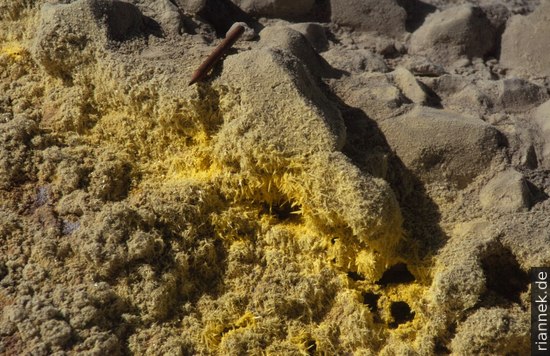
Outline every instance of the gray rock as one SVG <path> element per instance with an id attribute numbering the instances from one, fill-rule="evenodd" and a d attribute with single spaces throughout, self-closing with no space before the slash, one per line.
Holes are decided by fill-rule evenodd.
<path id="1" fill-rule="evenodd" d="M 510 213 L 526 211 L 529 209 L 532 203 L 532 195 L 525 179 L 522 174 L 513 169 L 510 169 L 500 173 L 488 182 L 486 186 L 481 189 L 479 198 L 481 204 L 484 209 L 493 210 L 503 213 Z"/>
<path id="2" fill-rule="evenodd" d="M 474 178 L 486 170 L 490 162 L 499 150 L 500 134 L 495 128 L 481 120 L 460 115 L 452 112 L 424 107 L 417 107 L 407 114 L 381 122 L 380 126 L 389 144 L 396 152 L 405 165 L 425 181 L 444 181 L 453 183 L 462 188 L 469 184 Z"/>
<path id="3" fill-rule="evenodd" d="M 53 5 L 47 4 L 42 7 L 40 14 L 40 21 L 32 50 L 32 54 L 48 73 L 64 77 L 68 77 L 74 68 L 93 60 L 93 46 L 91 45 L 92 39 L 100 33 L 97 23 L 91 20 L 90 10 L 86 1 L 78 1 L 68 5 L 61 4 Z M 78 21 L 75 21 L 67 14 L 72 13 L 79 13 Z"/>
<path id="4" fill-rule="evenodd" d="M 151 3 L 148 7 L 151 9 L 151 13 L 144 10 L 144 15 L 150 16 L 158 22 L 162 29 L 164 33 L 169 34 L 180 34 L 183 29 L 183 20 L 182 15 L 180 11 L 176 5 L 169 0 L 158 0 Z"/>
<path id="5" fill-rule="evenodd" d="M 532 108 L 548 99 L 548 95 L 546 89 L 542 87 L 522 79 L 514 78 L 512 79 L 506 79 L 499 82 L 498 87 L 498 97 L 496 101 L 502 108 L 508 111 L 524 111 Z"/>
<path id="6" fill-rule="evenodd" d="M 417 81 L 412 73 L 403 67 L 397 67 L 392 74 L 394 82 L 404 95 L 414 103 L 419 104 L 425 103 L 428 97 L 426 93 L 419 83 Z"/>
<path id="7" fill-rule="evenodd" d="M 94 19 L 100 23 L 105 20 L 108 30 L 108 36 L 114 40 L 121 41 L 141 33 L 145 27 L 145 19 L 139 9 L 134 5 L 128 2 L 115 0 L 92 0 L 88 2 L 94 14 Z"/>
<path id="8" fill-rule="evenodd" d="M 448 98 L 445 102 L 445 107 L 449 108 L 456 111 L 472 115 L 484 115 L 494 102 L 479 85 L 466 85 L 464 88 Z"/>
<path id="9" fill-rule="evenodd" d="M 446 73 L 444 68 L 440 65 L 434 63 L 428 59 L 420 58 L 410 58 L 402 64 L 412 73 L 419 76 L 436 77 L 443 75 Z"/>
<path id="10" fill-rule="evenodd" d="M 321 54 L 323 57 L 332 67 L 352 73 L 357 72 L 380 72 L 384 73 L 388 71 L 388 68 L 382 56 L 365 49 L 354 50 L 337 48 L 334 48 Z"/>
<path id="11" fill-rule="evenodd" d="M 353 75 L 350 77 L 332 84 L 332 88 L 337 95 L 346 99 L 346 104 L 352 107 L 359 108 L 369 117 L 377 121 L 381 121 L 399 114 L 406 99 L 398 88 L 388 79 L 387 75 L 378 73 L 364 73 L 357 75 Z"/>
<path id="12" fill-rule="evenodd" d="M 547 16 L 550 12 L 550 2 L 543 2 L 533 13 L 527 16 L 516 15 L 511 18 L 506 25 L 506 29 L 502 37 L 501 54 L 500 60 L 502 65 L 522 73 L 530 74 L 534 76 L 550 76 L 550 47 L 550 41 L 548 41 L 548 35 L 550 32 L 550 17 Z"/>
<path id="13" fill-rule="evenodd" d="M 464 57 L 468 58 L 483 57 L 495 47 L 495 31 L 491 23 L 480 8 L 470 5 L 463 5 L 455 7 L 430 15 L 422 26 L 412 34 L 409 49 L 410 53 L 425 56 L 444 65 L 449 65 Z"/>
<path id="14" fill-rule="evenodd" d="M 498 81 L 492 80 L 479 80 L 474 83 L 466 83 L 455 89 L 455 91 L 447 91 L 451 94 L 445 102 L 445 106 L 455 110 L 472 114 L 483 115 L 490 112 L 500 112 L 505 111 L 509 113 L 523 112 L 533 108 L 549 98 L 545 88 L 525 80 L 516 78 L 511 78 Z M 445 97 L 445 93 L 437 93 Z"/>
<path id="15" fill-rule="evenodd" d="M 263 29 L 260 33 L 260 45 L 266 48 L 273 48 L 282 49 L 288 51 L 298 58 L 313 75 L 321 75 L 328 68 L 327 64 L 323 59 L 313 48 L 306 38 L 299 32 L 289 27 L 281 26 L 271 26 Z"/>
<path id="16" fill-rule="evenodd" d="M 223 37 L 225 34 L 235 22 L 244 22 L 251 25 L 256 22 L 253 18 L 236 5 L 230 0 L 172 0 L 179 8 L 184 10 L 187 13 L 196 15 L 200 18 L 210 23 L 214 28 L 218 36 Z"/>
<path id="17" fill-rule="evenodd" d="M 231 0 L 244 11 L 254 16 L 261 17 L 275 18 L 292 19 L 297 19 L 309 14 L 315 4 L 315 0 L 302 0 L 298 1 L 294 0 Z"/>
<path id="18" fill-rule="evenodd" d="M 339 25 L 347 26 L 364 31 L 371 31 L 390 36 L 398 36 L 405 33 L 406 11 L 394 0 L 331 0 L 331 21 Z"/>
<path id="19" fill-rule="evenodd" d="M 319 52 L 325 51 L 328 47 L 328 40 L 326 36 L 325 29 L 323 26 L 317 23 L 313 23 L 299 23 L 290 25 L 289 27 L 301 33 L 310 43 L 315 50 Z"/>

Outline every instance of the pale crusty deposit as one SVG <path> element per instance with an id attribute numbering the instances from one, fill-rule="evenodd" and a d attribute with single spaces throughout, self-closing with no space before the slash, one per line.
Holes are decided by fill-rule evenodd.
<path id="1" fill-rule="evenodd" d="M 549 81 L 542 52 L 548 2 L 528 1 L 380 1 L 348 0 L 312 1 L 264 0 L 0 0 L 0 354 L 168 355 L 423 355 L 526 354 L 529 342 L 529 268 L 550 265 Z M 188 86 L 192 74 L 236 21 L 246 26 L 245 34 L 201 82 Z"/>

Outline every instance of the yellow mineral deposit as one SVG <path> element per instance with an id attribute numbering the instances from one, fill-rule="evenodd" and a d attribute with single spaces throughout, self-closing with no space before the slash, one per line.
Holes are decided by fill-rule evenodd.
<path id="1" fill-rule="evenodd" d="M 53 310 L 52 329 L 42 329 L 40 316 L 25 319 L 19 331 L 1 324 L 21 353 L 38 350 L 78 352 L 152 354 L 186 352 L 194 354 L 325 354 L 431 354 L 435 338 L 446 335 L 447 324 L 466 316 L 460 311 L 440 318 L 434 312 L 446 313 L 453 286 L 443 281 L 433 284 L 435 273 L 462 273 L 460 262 L 453 261 L 456 271 L 433 262 L 438 224 L 438 206 L 429 214 L 416 207 L 434 205 L 402 163 L 388 164 L 389 152 L 376 156 L 377 147 L 354 147 L 357 137 L 350 114 L 356 110 L 329 98 L 314 74 L 324 68 L 301 34 L 287 27 L 275 26 L 267 32 L 271 41 L 242 43 L 214 69 L 208 82 L 201 82 L 208 65 L 187 86 L 190 74 L 217 41 L 201 22 L 198 34 L 158 35 L 141 11 L 155 11 L 125 3 L 132 16 L 121 18 L 119 1 L 26 1 L 20 6 L 0 0 L 0 9 L 7 8 L 10 16 L 0 15 L 0 39 L 0 103 L 2 160 L 6 172 L 0 173 L 0 246 L 25 249 L 25 265 L 0 260 L 0 278 L 6 266 L 27 284 L 9 290 L 36 288 L 37 303 Z M 0 288 L 0 307 L 13 308 L 35 302 L 25 294 L 4 297 Z M 488 232 L 479 246 L 490 253 L 493 243 Z M 449 256 L 459 256 L 460 246 L 448 245 Z M 67 330 L 67 334 L 47 339 L 52 330 Z M 41 343 L 25 335 L 22 330 L 34 330 Z M 462 290 L 468 303 L 480 294 Z M 233 43 L 242 32 L 242 27 L 228 36 Z M 368 124 L 365 137 L 378 129 L 376 124 Z M 425 231 L 420 217 L 432 219 Z M 411 229 L 421 230 L 422 237 L 412 236 Z M 429 114 L 439 118 L 439 110 L 430 109 Z M 365 72 L 359 79 L 376 80 Z M 448 209 L 442 194 L 440 209 Z M 453 219 L 444 227 L 452 233 Z M 405 207 L 403 196 L 413 196 Z M 472 130 L 489 125 L 474 123 Z M 371 119 L 360 116 L 359 125 Z M 484 264 L 476 259 L 471 268 Z M 165 1 L 168 9 L 176 2 Z"/>

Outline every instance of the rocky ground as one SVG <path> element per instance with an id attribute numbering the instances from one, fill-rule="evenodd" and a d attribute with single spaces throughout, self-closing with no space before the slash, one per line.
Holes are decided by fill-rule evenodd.
<path id="1" fill-rule="evenodd" d="M 0 0 L 0 355 L 120 354 L 327 355 L 525 355 L 530 343 L 529 268 L 550 265 L 550 41 L 550 1 L 508 0 L 301 0 L 131 0 Z M 236 21 L 246 25 L 246 32 L 203 82 L 188 87 L 191 75 Z"/>

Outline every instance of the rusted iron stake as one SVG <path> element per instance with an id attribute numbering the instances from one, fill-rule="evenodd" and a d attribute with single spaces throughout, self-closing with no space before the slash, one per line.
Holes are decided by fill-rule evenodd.
<path id="1" fill-rule="evenodd" d="M 220 43 L 208 57 L 199 67 L 193 74 L 189 86 L 203 79 L 218 60 L 220 60 L 227 51 L 237 40 L 243 33 L 245 29 L 242 25 L 238 24 L 226 34 L 226 38 Z"/>

